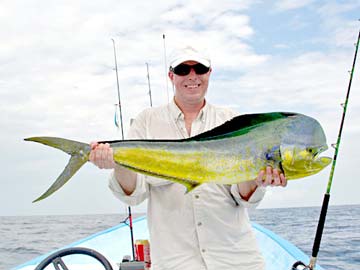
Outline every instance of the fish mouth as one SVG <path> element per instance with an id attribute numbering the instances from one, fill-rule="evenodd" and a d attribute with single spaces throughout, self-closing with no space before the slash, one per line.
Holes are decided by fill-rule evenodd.
<path id="1" fill-rule="evenodd" d="M 328 146 L 327 145 L 323 145 L 323 146 L 316 147 L 312 147 L 313 151 L 312 151 L 314 159 L 320 158 L 319 155 L 328 149 Z"/>
<path id="2" fill-rule="evenodd" d="M 319 172 L 330 164 L 332 159 L 329 157 L 319 155 L 328 149 L 328 145 L 320 145 L 322 146 L 300 147 L 288 146 L 284 146 L 281 150 L 281 159 L 282 157 L 281 168 L 288 179 L 296 179 L 301 178 L 315 174 Z"/>
<path id="3" fill-rule="evenodd" d="M 326 145 L 320 147 L 319 148 L 318 146 L 317 151 L 314 152 L 313 157 L 313 161 L 314 163 L 318 163 L 318 166 L 321 167 L 325 168 L 326 167 L 332 162 L 332 158 L 330 157 L 324 156 L 320 156 L 320 154 L 321 154 L 328 149 L 328 146 Z"/>
<path id="4" fill-rule="evenodd" d="M 332 158 L 325 156 L 323 156 L 318 158 L 314 161 L 317 162 L 321 167 L 325 167 L 327 166 L 332 162 Z"/>
<path id="5" fill-rule="evenodd" d="M 322 153 L 328 149 L 328 146 L 326 145 L 324 146 L 319 147 L 315 148 L 311 148 L 313 149 L 312 154 L 312 163 L 318 163 L 318 166 L 322 166 L 327 167 L 325 166 L 329 165 L 332 160 L 330 157 L 325 156 L 321 156 Z"/>

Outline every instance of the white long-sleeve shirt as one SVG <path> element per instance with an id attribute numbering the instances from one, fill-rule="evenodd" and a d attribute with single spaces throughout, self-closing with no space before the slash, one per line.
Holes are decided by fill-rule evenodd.
<path id="1" fill-rule="evenodd" d="M 136 188 L 130 196 L 126 195 L 112 173 L 108 186 L 119 199 L 129 205 L 136 205 L 148 198 L 148 206 L 147 217 L 150 236 L 152 268 L 154 270 L 170 270 L 235 269 L 258 270 L 265 268 L 263 259 L 258 249 L 255 236 L 252 230 L 246 210 L 247 207 L 256 207 L 264 195 L 266 189 L 258 187 L 247 202 L 241 199 L 237 184 L 231 185 L 204 184 L 185 194 L 186 189 L 183 185 L 152 177 L 138 174 Z M 184 115 L 173 101 L 166 106 L 146 109 L 133 121 L 129 134 L 129 139 L 180 139 L 189 137 L 185 128 Z M 232 118 L 236 114 L 228 109 L 216 107 L 207 103 L 192 124 L 190 137 L 213 128 Z"/>

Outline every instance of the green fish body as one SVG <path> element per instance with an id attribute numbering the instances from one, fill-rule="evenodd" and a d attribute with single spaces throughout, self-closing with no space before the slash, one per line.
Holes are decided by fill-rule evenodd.
<path id="1" fill-rule="evenodd" d="M 269 165 L 282 171 L 288 180 L 301 178 L 318 173 L 331 162 L 331 158 L 318 156 L 327 149 L 326 138 L 322 128 L 315 119 L 301 114 L 291 113 L 273 112 L 275 113 L 250 114 L 238 116 L 211 130 L 190 138 L 181 140 L 139 140 L 107 141 L 113 150 L 116 163 L 137 172 L 165 179 L 182 184 L 186 187 L 188 192 L 197 186 L 204 183 L 230 184 L 243 182 L 255 179 L 260 171 Z M 89 145 L 60 138 L 46 137 L 32 137 L 24 140 L 34 141 L 58 148 L 70 154 L 71 158 L 63 172 L 49 189 L 35 201 L 41 200 L 52 194 L 70 179 L 73 175 L 88 159 L 90 151 Z"/>

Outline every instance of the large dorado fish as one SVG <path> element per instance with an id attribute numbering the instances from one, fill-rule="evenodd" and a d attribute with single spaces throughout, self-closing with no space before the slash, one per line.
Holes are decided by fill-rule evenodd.
<path id="1" fill-rule="evenodd" d="M 187 139 L 177 140 L 138 140 L 108 141 L 114 152 L 114 159 L 116 163 L 137 172 L 166 179 L 186 186 L 188 192 L 200 184 L 211 182 L 222 184 L 232 184 L 255 179 L 260 171 L 268 165 L 282 170 L 288 180 L 300 178 L 316 174 L 328 165 L 332 159 L 328 157 L 319 157 L 319 154 L 327 149 L 326 140 L 322 127 L 315 119 L 304 115 L 295 113 L 274 112 L 272 113 L 250 114 L 238 116 L 211 130 Z M 57 179 L 47 191 L 34 201 L 38 201 L 47 197 L 64 185 L 88 159 L 91 150 L 88 144 L 55 137 L 32 137 L 24 140 L 37 142 L 60 149 L 71 155 L 70 161 Z"/>

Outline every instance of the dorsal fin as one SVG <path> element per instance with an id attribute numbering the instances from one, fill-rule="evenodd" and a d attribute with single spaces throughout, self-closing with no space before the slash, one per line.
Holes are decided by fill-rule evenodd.
<path id="1" fill-rule="evenodd" d="M 237 116 L 228 121 L 221 125 L 210 130 L 200 134 L 187 139 L 185 139 L 191 141 L 214 140 L 219 139 L 225 136 L 229 137 L 241 134 L 244 134 L 248 132 L 252 129 L 259 125 L 272 121 L 283 118 L 296 115 L 296 113 L 280 112 L 273 112 L 269 113 L 247 114 Z"/>
<path id="2" fill-rule="evenodd" d="M 297 113 L 285 112 L 272 112 L 268 113 L 246 114 L 237 116 L 219 126 L 216 127 L 210 130 L 189 138 L 185 139 L 147 139 L 127 140 L 123 140 L 101 141 L 97 143 L 120 143 L 132 141 L 155 142 L 172 142 L 176 141 L 180 142 L 185 141 L 194 141 L 213 140 L 244 134 L 248 132 L 259 125 L 282 118 L 286 118 L 292 116 L 298 115 Z"/>

